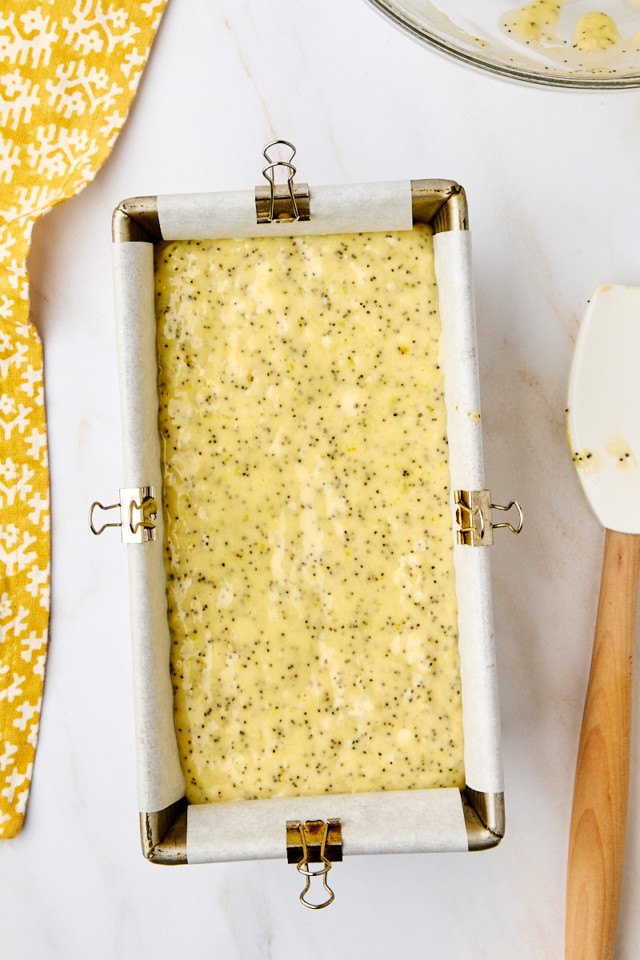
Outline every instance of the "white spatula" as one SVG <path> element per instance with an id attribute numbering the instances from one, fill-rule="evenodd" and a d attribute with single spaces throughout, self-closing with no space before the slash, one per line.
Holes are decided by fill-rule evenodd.
<path id="1" fill-rule="evenodd" d="M 578 751 L 569 846 L 565 960 L 612 960 L 623 870 L 629 774 L 632 670 L 640 553 L 640 288 L 611 286 L 599 288 L 592 298 L 579 333 L 570 378 L 567 422 L 569 445 L 587 500 L 606 531 L 601 585 L 593 652 Z"/>

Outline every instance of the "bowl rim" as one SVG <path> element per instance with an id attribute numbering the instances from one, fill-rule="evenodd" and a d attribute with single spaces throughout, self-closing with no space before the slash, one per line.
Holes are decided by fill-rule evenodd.
<path id="1" fill-rule="evenodd" d="M 561 76 L 551 72 L 546 73 L 544 66 L 538 71 L 512 66 L 507 63 L 498 63 L 479 54 L 475 55 L 458 47 L 453 41 L 447 42 L 411 17 L 392 0 L 368 0 L 382 15 L 390 19 L 398 26 L 438 52 L 450 58 L 507 79 L 544 86 L 597 91 L 609 91 L 617 89 L 631 89 L 640 87 L 640 66 L 637 74 L 616 76 L 608 74 L 606 78 L 597 75 L 591 76 L 578 74 Z"/>

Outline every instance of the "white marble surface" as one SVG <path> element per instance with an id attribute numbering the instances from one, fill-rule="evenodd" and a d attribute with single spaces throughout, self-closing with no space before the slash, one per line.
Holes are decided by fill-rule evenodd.
<path id="1" fill-rule="evenodd" d="M 566 450 L 563 413 L 569 363 L 580 317 L 591 291 L 602 282 L 640 283 L 640 92 L 581 94 L 529 88 L 477 73 L 439 57 L 401 33 L 362 0 L 171 0 L 129 120 L 106 167 L 80 196 L 50 213 L 36 229 L 30 265 L 34 318 L 44 337 L 53 501 L 53 614 L 42 728 L 26 825 L 19 837 L 0 846 L 0 941 L 6 958 L 167 958 L 178 954 L 235 960 L 294 957 L 303 951 L 308 958 L 429 956 L 551 960 L 562 957 L 565 869 L 573 772 L 595 617 L 603 535 L 584 502 Z M 120 199 L 140 194 L 246 188 L 258 183 L 262 146 L 276 135 L 296 142 L 301 178 L 318 183 L 421 177 L 449 177 L 464 184 L 470 201 L 488 482 L 498 503 L 517 495 L 527 514 L 522 537 L 501 536 L 492 556 L 506 784 L 507 834 L 499 849 L 487 853 L 353 858 L 334 871 L 336 903 L 316 915 L 298 905 L 299 878 L 283 861 L 165 868 L 148 864 L 138 850 L 125 554 L 116 537 L 94 539 L 87 528 L 87 505 L 95 498 L 109 500 L 122 481 L 110 268 L 110 213 Z M 640 710 L 636 710 L 627 856 L 616 959 L 633 960 L 640 950 L 640 729 Z"/>

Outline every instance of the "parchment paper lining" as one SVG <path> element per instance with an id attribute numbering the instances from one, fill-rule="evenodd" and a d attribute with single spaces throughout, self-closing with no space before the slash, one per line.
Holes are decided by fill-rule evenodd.
<path id="1" fill-rule="evenodd" d="M 443 332 L 442 336 L 452 501 L 455 489 L 480 490 L 485 488 L 474 306 L 471 276 L 471 244 L 469 231 L 452 231 L 434 235 L 436 275 Z M 494 793 L 503 791 L 503 782 L 497 680 L 494 645 L 489 556 L 490 548 L 462 546 L 455 544 L 454 548 L 463 706 L 465 774 L 467 785 L 480 792 Z"/>
<path id="2" fill-rule="evenodd" d="M 283 818 L 330 816 L 353 820 L 352 853 L 466 849 L 466 832 L 458 790 L 433 790 L 205 805 L 189 808 L 187 843 L 189 862 L 283 855 Z M 129 555 L 139 809 L 148 813 L 163 809 L 184 795 L 183 782 L 173 728 L 172 694 L 169 673 L 169 647 L 160 525 L 157 542 L 129 546 Z M 158 434 L 152 244 L 125 242 L 114 244 L 114 274 L 121 380 L 125 473 L 123 487 L 154 483 L 160 491 L 160 456 Z M 452 488 L 483 489 L 481 425 L 468 416 L 479 409 L 469 235 L 455 230 L 435 237 L 436 269 L 444 334 L 443 340 Z M 468 786 L 485 793 L 502 790 L 497 690 L 494 658 L 488 556 L 485 548 L 455 548 L 462 671 L 466 777 Z M 412 222 L 409 183 L 335 187 L 314 189 L 311 196 L 323 196 L 323 217 L 295 227 L 298 234 L 409 228 Z M 159 197 L 160 224 L 165 239 L 188 239 L 261 234 L 254 223 L 248 226 L 250 190 L 242 193 Z M 371 197 L 376 196 L 379 216 L 371 217 Z M 271 852 L 278 831 L 278 853 Z M 263 841 L 252 831 L 267 831 Z"/>
<path id="3" fill-rule="evenodd" d="M 163 524 L 159 514 L 156 541 L 128 546 L 128 553 L 139 810 L 149 812 L 160 810 L 184 796 L 184 785 L 173 721 L 173 695 L 169 671 L 170 649 L 163 556 Z M 124 487 L 155 486 L 159 497 L 162 487 L 158 416 L 153 263 L 153 243 L 131 242 L 112 245 L 123 441 Z"/>
<path id="4" fill-rule="evenodd" d="M 253 191 L 203 194 L 167 195 L 158 198 L 158 213 L 161 231 L 164 239 L 179 240 L 236 237 L 281 236 L 412 229 L 411 188 L 408 181 L 356 185 L 314 186 L 310 188 L 311 219 L 306 222 L 261 225 L 256 223 L 255 195 Z"/>
<path id="5" fill-rule="evenodd" d="M 214 804 L 190 805 L 187 812 L 188 859 L 190 863 L 231 860 L 280 858 L 284 855 L 284 824 L 289 820 L 341 818 L 344 855 L 380 853 L 451 852 L 467 851 L 468 846 L 460 793 L 458 789 L 446 788 L 438 790 L 395 791 L 386 793 L 356 794 Z"/>

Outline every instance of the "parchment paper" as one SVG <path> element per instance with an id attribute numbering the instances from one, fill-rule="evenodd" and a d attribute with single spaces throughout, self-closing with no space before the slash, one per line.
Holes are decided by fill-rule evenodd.
<path id="1" fill-rule="evenodd" d="M 469 231 L 451 231 L 437 234 L 434 238 L 436 273 L 442 329 L 452 502 L 454 513 L 453 493 L 456 489 L 485 490 L 482 442 L 482 430 L 473 293 L 471 282 L 471 244 Z M 489 560 L 491 547 L 469 547 L 455 544 L 454 548 L 463 706 L 465 772 L 467 785 L 481 792 L 502 792 L 503 784 L 496 664 L 495 659 Z"/>
<path id="2" fill-rule="evenodd" d="M 467 849 L 467 842 L 459 791 L 443 789 L 193 806 L 189 808 L 187 842 L 189 862 L 284 855 L 283 820 L 335 816 L 350 824 L 344 852 L 366 852 Z M 142 812 L 159 811 L 183 795 L 183 787 L 173 727 L 161 525 L 156 543 L 129 546 L 138 758 L 138 804 Z M 126 242 L 113 245 L 116 305 L 121 366 L 126 487 L 154 483 L 160 490 L 160 457 L 158 441 L 152 244 Z M 483 489 L 481 424 L 473 419 L 479 409 L 469 234 L 456 231 L 435 237 L 436 269 L 444 334 L 443 341 L 452 479 L 452 489 Z M 455 547 L 462 669 L 465 758 L 468 785 L 479 791 L 496 792 L 502 789 L 498 710 L 487 548 Z M 312 189 L 312 222 L 280 228 L 278 232 L 300 234 L 410 228 L 412 224 L 409 182 Z M 158 207 L 164 239 L 193 239 L 229 236 L 256 236 L 274 229 L 256 226 L 253 191 L 236 193 L 160 197 Z"/>
<path id="3" fill-rule="evenodd" d="M 283 856 L 286 848 L 285 825 L 287 820 L 297 820 L 339 818 L 342 826 L 344 855 L 376 853 L 457 852 L 468 850 L 467 837 L 459 789 L 446 788 L 439 790 L 398 791 L 375 794 L 356 794 L 198 805 L 188 807 L 188 859 L 189 863 L 249 859 L 271 859 Z"/>
<path id="4" fill-rule="evenodd" d="M 241 237 L 305 235 L 321 235 L 330 233 L 412 229 L 411 189 L 409 181 L 391 182 L 337 186 L 311 186 L 310 191 L 311 220 L 279 224 L 256 224 L 255 191 L 182 195 L 166 195 L 158 198 L 158 215 L 163 238 L 169 240 Z"/>
<path id="5" fill-rule="evenodd" d="M 169 672 L 170 641 L 168 625 L 163 558 L 163 527 L 161 511 L 157 520 L 157 540 L 128 546 L 128 554 L 139 811 L 157 812 L 184 796 L 184 786 L 173 722 L 173 696 Z M 115 243 L 112 247 L 121 402 L 124 472 L 123 487 L 154 485 L 160 498 L 162 488 L 158 417 L 153 266 L 153 244 L 144 242 Z"/>

